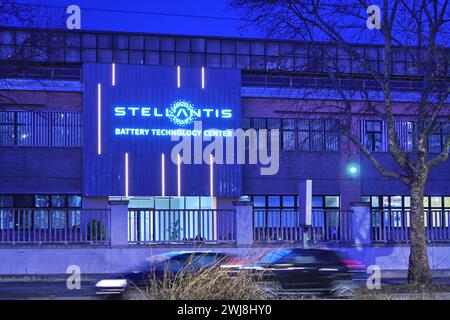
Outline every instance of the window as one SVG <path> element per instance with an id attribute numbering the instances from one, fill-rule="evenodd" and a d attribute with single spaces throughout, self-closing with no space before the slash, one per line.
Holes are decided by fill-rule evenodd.
<path id="1" fill-rule="evenodd" d="M 200 67 L 205 66 L 205 54 L 197 53 L 193 53 L 195 54 L 191 54 L 191 66 L 196 67 Z"/>
<path id="2" fill-rule="evenodd" d="M 265 129 L 280 129 L 281 149 L 284 150 L 317 151 L 339 151 L 339 131 L 337 121 L 329 119 L 307 119 L 285 118 L 243 118 L 244 128 Z"/>
<path id="3" fill-rule="evenodd" d="M 145 49 L 147 50 L 158 51 L 160 48 L 160 41 L 159 37 L 148 36 L 150 37 L 145 37 Z"/>
<path id="4" fill-rule="evenodd" d="M 77 208 L 81 207 L 81 196 L 77 195 L 71 195 L 67 196 L 67 207 L 72 208 Z"/>
<path id="5" fill-rule="evenodd" d="M 313 209 L 326 209 L 339 208 L 340 206 L 340 197 L 338 196 L 318 195 L 312 197 L 312 205 Z"/>
<path id="6" fill-rule="evenodd" d="M 209 53 L 220 53 L 220 40 L 217 40 L 209 39 L 207 40 L 206 41 L 206 52 Z"/>
<path id="7" fill-rule="evenodd" d="M 81 195 L 0 195 L 0 207 L 19 208 L 81 208 Z"/>
<path id="8" fill-rule="evenodd" d="M 15 112 L 0 112 L 0 146 L 7 146 L 16 145 L 17 128 L 16 123 L 17 121 Z"/>
<path id="9" fill-rule="evenodd" d="M 97 35 L 97 48 L 111 49 L 112 47 L 112 36 L 110 35 L 103 34 L 101 35 Z"/>
<path id="10" fill-rule="evenodd" d="M 119 63 L 126 64 L 128 63 L 128 51 L 126 50 L 114 50 L 113 55 L 113 60 L 115 63 Z"/>
<path id="11" fill-rule="evenodd" d="M 337 196 L 325 196 L 325 207 L 328 208 L 338 208 L 340 207 L 339 202 L 339 197 Z"/>
<path id="12" fill-rule="evenodd" d="M 174 51 L 175 49 L 175 39 L 170 37 L 161 37 L 160 40 L 160 47 L 161 51 Z"/>
<path id="13" fill-rule="evenodd" d="M 24 146 L 47 147 L 77 147 L 81 146 L 81 135 L 82 129 L 81 120 L 82 116 L 81 113 L 65 112 L 35 112 L 13 111 L 0 111 L 0 146 Z"/>
<path id="14" fill-rule="evenodd" d="M 35 198 L 35 207 L 44 208 L 46 208 L 50 206 L 50 196 L 46 195 L 36 195 Z"/>
<path id="15" fill-rule="evenodd" d="M 222 53 L 229 54 L 234 54 L 235 52 L 235 41 L 229 40 L 222 40 L 221 45 L 222 46 L 221 49 Z"/>
<path id="16" fill-rule="evenodd" d="M 145 50 L 144 56 L 151 51 L 172 53 L 176 52 L 221 54 L 230 55 L 225 63 L 221 61 L 218 65 L 227 65 L 234 60 L 239 68 L 259 70 L 274 69 L 321 72 L 335 71 L 336 64 L 340 73 L 365 73 L 369 71 L 364 64 L 358 61 L 359 57 L 364 58 L 375 72 L 382 72 L 383 66 L 384 48 L 371 46 L 355 46 L 352 51 L 358 54 L 353 58 L 346 49 L 338 48 L 334 45 L 324 44 L 318 44 L 293 43 L 288 41 L 266 40 L 268 41 L 242 39 L 238 40 L 226 38 L 207 38 L 158 36 L 118 33 L 100 33 L 84 32 L 80 34 L 75 32 L 34 31 L 12 30 L 0 31 L 0 56 L 7 59 L 9 55 L 28 56 L 35 61 L 44 61 L 78 62 L 81 57 L 82 61 L 101 62 L 111 62 L 112 56 L 112 50 Z M 421 54 L 411 49 L 393 47 L 392 70 L 396 75 L 417 75 L 417 57 Z M 447 53 L 438 54 L 439 61 L 443 61 L 442 75 L 450 66 Z M 34 39 L 44 39 L 45 45 L 35 52 L 32 43 Z M 130 63 L 138 63 L 140 60 L 130 59 Z M 166 60 L 158 60 L 160 64 Z"/>
<path id="17" fill-rule="evenodd" d="M 296 203 L 295 198 L 297 197 L 293 196 L 282 196 L 282 207 L 289 208 L 294 208 Z"/>
<path id="18" fill-rule="evenodd" d="M 177 38 L 176 41 L 176 51 L 179 52 L 189 52 L 190 50 L 190 43 L 189 39 L 185 38 Z"/>
<path id="19" fill-rule="evenodd" d="M 450 134 L 450 123 L 436 123 L 434 126 L 432 131 L 428 138 L 428 151 L 431 153 L 439 153 L 442 149 L 443 145 L 444 145 L 447 138 Z"/>
<path id="20" fill-rule="evenodd" d="M 450 208 L 450 197 L 444 197 L 444 206 L 446 209 Z"/>
<path id="21" fill-rule="evenodd" d="M 281 207 L 280 198 L 280 196 L 268 196 L 268 206 L 271 207 Z"/>
<path id="22" fill-rule="evenodd" d="M 340 206 L 340 196 L 335 196 L 321 195 L 319 196 L 317 195 L 312 197 L 312 225 L 317 227 L 322 226 L 326 226 L 339 227 L 339 218 L 340 214 L 339 210 Z"/>
<path id="23" fill-rule="evenodd" d="M 191 42 L 191 50 L 192 52 L 203 53 L 205 52 L 205 39 L 200 39 L 200 38 L 198 39 L 192 39 Z"/>
<path id="24" fill-rule="evenodd" d="M 215 68 L 219 68 L 220 66 L 220 55 L 218 54 L 207 54 L 206 59 L 206 65 L 209 67 Z"/>
<path id="25" fill-rule="evenodd" d="M 431 208 L 442 208 L 442 197 L 432 197 L 430 198 Z"/>
<path id="26" fill-rule="evenodd" d="M 363 199 L 371 198 L 370 199 L 371 208 L 376 209 L 384 209 L 398 211 L 406 211 L 410 210 L 411 204 L 411 200 L 410 196 L 398 196 L 363 196 Z M 450 197 L 446 196 L 424 196 L 423 203 L 425 210 L 449 210 L 450 206 Z"/>
<path id="27" fill-rule="evenodd" d="M 371 121 L 367 120 L 366 122 L 365 120 L 364 135 L 364 144 L 367 149 L 374 152 L 383 151 L 383 138 L 382 121 Z"/>
<path id="28" fill-rule="evenodd" d="M 406 151 L 412 151 L 416 150 L 416 139 L 417 141 L 416 132 L 417 132 L 416 123 L 411 121 L 398 121 L 394 123 L 397 137 L 397 141 L 400 147 L 401 148 Z"/>
<path id="29" fill-rule="evenodd" d="M 293 195 L 286 195 L 281 196 L 277 195 L 256 195 L 254 196 L 250 196 L 250 198 L 253 202 L 253 207 L 257 209 L 297 209 L 298 207 L 297 200 L 297 196 Z"/>
<path id="30" fill-rule="evenodd" d="M 171 66 L 175 64 L 175 54 L 173 53 L 162 52 L 161 55 L 160 60 L 160 64 L 163 65 Z"/>
<path id="31" fill-rule="evenodd" d="M 243 54 L 247 55 L 250 54 L 250 43 L 247 41 L 237 41 L 236 44 L 236 49 L 238 54 Z"/>
<path id="32" fill-rule="evenodd" d="M 214 209 L 214 201 L 209 197 L 187 196 L 183 196 L 181 197 L 160 197 L 138 198 L 131 197 L 129 203 L 129 208 L 149 208 L 158 210 L 173 209 Z M 115 199 L 121 197 L 110 197 L 110 199 Z"/>
<path id="33" fill-rule="evenodd" d="M 142 36 L 130 36 L 129 39 L 129 43 L 130 49 L 139 50 L 143 50 L 144 48 L 144 37 Z"/>
<path id="34" fill-rule="evenodd" d="M 363 121 L 363 142 L 367 149 L 374 152 L 381 152 L 386 151 L 386 132 L 382 121 L 365 120 L 367 121 Z M 396 140 L 400 148 L 408 152 L 415 151 L 417 150 L 418 132 L 417 122 L 413 121 L 404 120 L 400 121 L 395 121 L 394 124 L 396 136 Z M 438 121 L 435 125 L 428 138 L 428 151 L 431 153 L 438 153 L 441 151 L 446 139 L 450 134 L 450 123 L 439 123 Z"/>
<path id="35" fill-rule="evenodd" d="M 128 49 L 128 37 L 123 35 L 115 35 L 114 38 L 114 49 Z"/>
<path id="36" fill-rule="evenodd" d="M 97 59 L 98 62 L 111 63 L 113 59 L 112 52 L 112 50 L 98 50 Z"/>
<path id="37" fill-rule="evenodd" d="M 265 208 L 266 206 L 265 196 L 253 196 L 252 198 L 253 202 L 253 206 L 259 208 Z"/>
<path id="38" fill-rule="evenodd" d="M 410 196 L 371 196 L 372 220 L 372 225 L 378 227 L 382 226 L 399 227 L 410 227 L 410 214 L 411 200 Z M 423 200 L 425 225 L 429 223 L 434 227 L 438 227 L 447 222 L 442 218 L 445 216 L 444 211 L 449 210 L 450 204 L 450 197 L 434 196 L 425 196 Z M 364 196 L 365 198 L 370 196 Z"/>
<path id="39" fill-rule="evenodd" d="M 83 34 L 82 37 L 82 44 L 83 48 L 96 48 L 96 36 L 93 34 Z"/>
<path id="40" fill-rule="evenodd" d="M 295 150 L 296 148 L 296 140 L 295 136 L 296 130 L 296 123 L 295 119 L 282 119 L 282 129 L 283 127 L 281 138 L 282 136 L 282 149 L 285 150 Z"/>

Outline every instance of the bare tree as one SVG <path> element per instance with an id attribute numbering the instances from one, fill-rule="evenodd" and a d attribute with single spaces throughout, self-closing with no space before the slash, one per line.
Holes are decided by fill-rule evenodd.
<path id="1" fill-rule="evenodd" d="M 323 1 L 319 0 L 232 0 L 229 4 L 243 13 L 248 24 L 255 25 L 271 38 L 305 41 L 324 41 L 346 55 L 363 69 L 365 78 L 377 84 L 382 101 L 373 101 L 373 88 L 369 89 L 364 85 L 349 90 L 342 85 L 342 79 L 361 79 L 361 74 L 356 77 L 347 71 L 348 63 L 341 64 L 338 59 L 332 59 L 324 54 L 316 54 L 328 64 L 324 73 L 337 84 L 334 93 L 339 94 L 340 102 L 328 105 L 335 109 L 341 130 L 382 176 L 399 180 L 410 190 L 411 200 L 411 228 L 410 232 L 411 246 L 408 271 L 408 281 L 413 285 L 428 286 L 433 283 L 428 259 L 426 230 L 424 226 L 424 209 L 423 200 L 425 187 L 431 170 L 448 159 L 450 144 L 450 132 L 448 132 L 439 154 L 429 154 L 428 149 L 429 139 L 433 132 L 442 126 L 442 120 L 448 120 L 450 84 L 449 70 L 445 69 L 450 56 L 447 44 L 449 40 L 450 24 L 450 15 L 449 0 L 405 0 L 383 1 L 381 8 L 381 29 L 369 30 L 366 25 L 368 16 L 366 10 L 372 4 L 362 0 Z M 416 101 L 409 106 L 408 114 L 416 124 L 414 131 L 415 138 L 414 145 L 410 150 L 405 150 L 399 140 L 399 131 L 395 124 L 404 111 L 396 110 L 400 107 L 393 97 L 394 93 L 393 84 L 399 78 L 394 71 L 395 54 L 400 51 L 405 53 L 415 74 L 415 82 L 420 84 Z M 384 167 L 368 145 L 363 142 L 355 131 L 354 124 L 367 116 L 385 121 L 387 131 L 387 151 L 398 166 L 398 170 Z M 383 48 L 381 57 L 384 62 L 384 67 L 381 71 L 374 68 L 369 58 L 363 54 L 356 43 L 378 44 Z M 314 69 L 314 62 L 310 61 L 307 68 Z"/>
<path id="2" fill-rule="evenodd" d="M 17 78 L 33 78 L 32 74 L 36 69 L 45 70 L 61 52 L 61 48 L 64 48 L 64 33 L 51 29 L 62 24 L 64 15 L 52 8 L 38 3 L 28 4 L 13 0 L 0 0 L 0 26 L 16 28 L 3 33 L 1 39 L 3 44 L 0 48 L 0 85 L 3 90 L 0 91 L 0 111 L 15 110 L 34 111 L 37 105 L 32 101 L 24 102 L 16 92 L 19 88 L 14 83 Z M 15 138 L 7 127 L 2 127 L 3 139 L 5 144 L 13 144 Z M 4 113 L 1 120 L 5 122 L 11 122 L 13 118 L 12 113 Z M 44 76 L 41 80 L 39 76 L 35 79 L 45 91 Z M 39 113 L 40 117 L 46 118 L 47 114 Z M 48 28 L 44 30 L 36 29 L 43 27 Z M 47 91 L 47 100 L 49 99 Z"/>

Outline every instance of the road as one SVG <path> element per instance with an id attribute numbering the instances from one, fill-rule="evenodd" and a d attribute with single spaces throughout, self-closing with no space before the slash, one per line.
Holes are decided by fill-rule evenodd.
<path id="1" fill-rule="evenodd" d="M 91 300 L 104 299 L 106 298 L 95 294 L 95 282 L 85 282 L 81 283 L 80 289 L 75 289 L 69 290 L 65 282 L 25 282 L 1 283 L 0 281 L 0 300 Z M 126 297 L 128 299 L 143 299 L 143 294 L 138 290 L 134 289 L 130 289 Z"/>
<path id="2" fill-rule="evenodd" d="M 96 295 L 95 292 L 95 282 L 91 281 L 86 281 L 81 283 L 80 289 L 69 290 L 67 287 L 65 282 L 0 282 L 0 300 L 90 300 L 105 299 L 105 297 Z M 125 299 L 144 299 L 144 293 L 140 290 L 132 288 L 127 293 Z M 386 279 L 383 283 L 384 285 L 405 283 L 405 279 Z M 449 288 L 448 292 L 450 292 L 450 278 L 440 279 L 436 279 L 436 282 Z M 116 296 L 115 298 L 121 298 Z"/>

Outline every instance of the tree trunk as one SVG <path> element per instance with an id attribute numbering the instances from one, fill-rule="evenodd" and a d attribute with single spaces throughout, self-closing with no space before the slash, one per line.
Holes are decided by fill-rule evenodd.
<path id="1" fill-rule="evenodd" d="M 423 202 L 425 181 L 419 181 L 412 184 L 410 188 L 411 192 L 411 223 L 410 231 L 411 249 L 409 258 L 408 281 L 411 284 L 422 287 L 427 287 L 432 284 L 431 269 L 430 271 L 426 238 L 426 229 L 424 223 L 424 211 Z"/>

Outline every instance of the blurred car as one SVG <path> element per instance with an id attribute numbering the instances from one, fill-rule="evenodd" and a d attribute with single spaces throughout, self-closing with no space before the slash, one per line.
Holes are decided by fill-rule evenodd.
<path id="1" fill-rule="evenodd" d="M 340 296 L 351 295 L 356 288 L 357 284 L 354 280 L 360 276 L 365 270 L 364 264 L 360 261 L 346 258 L 342 253 L 330 250 L 312 249 L 303 249 L 296 248 L 292 249 L 280 249 L 270 252 L 252 264 L 230 265 L 223 266 L 230 269 L 230 276 L 234 276 L 238 272 L 242 270 L 250 270 L 255 274 L 255 278 L 267 292 L 276 295 L 290 293 L 312 293 L 329 294 Z"/>
<path id="2" fill-rule="evenodd" d="M 170 252 L 154 255 L 150 257 L 141 263 L 119 274 L 112 275 L 107 279 L 103 279 L 97 282 L 95 286 L 97 295 L 102 295 L 121 294 L 127 291 L 130 286 L 142 287 L 147 286 L 152 279 L 162 280 L 166 277 L 172 277 L 182 271 L 194 273 L 203 269 L 228 263 L 232 263 L 234 256 L 225 253 L 209 251 L 180 251 L 176 252 Z"/>

